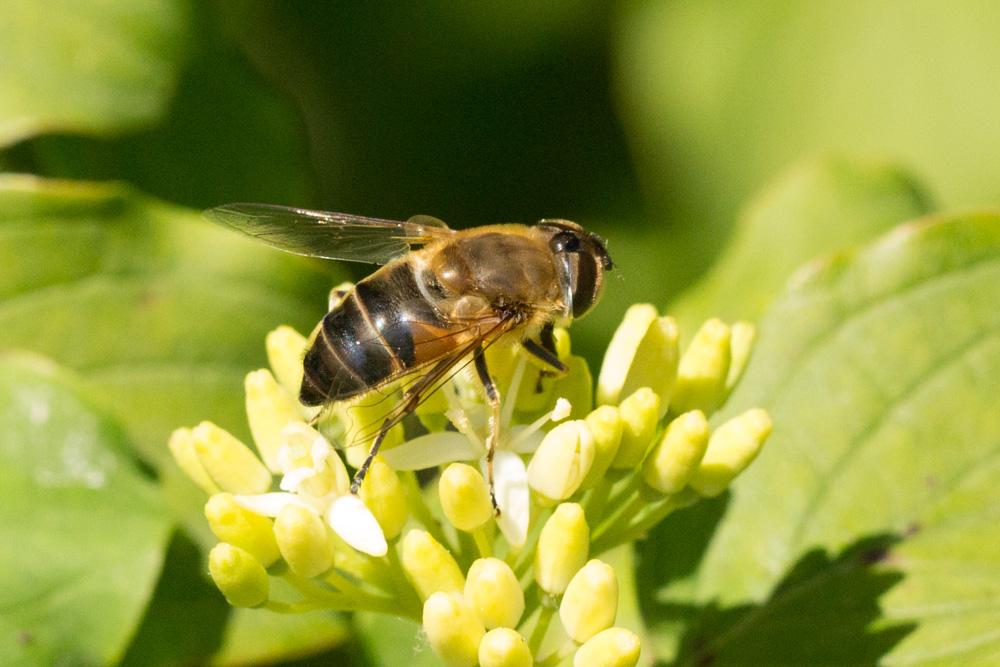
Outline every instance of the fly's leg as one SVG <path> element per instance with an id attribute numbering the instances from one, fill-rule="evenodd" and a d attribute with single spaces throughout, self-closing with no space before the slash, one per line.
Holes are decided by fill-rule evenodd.
<path id="1" fill-rule="evenodd" d="M 549 370 L 542 371 L 545 373 L 554 374 L 566 373 L 567 367 L 558 358 L 555 353 L 550 351 L 540 344 L 530 339 L 525 339 L 522 344 L 522 348 L 528 353 L 543 363 Z"/>
<path id="2" fill-rule="evenodd" d="M 417 382 L 406 392 L 400 405 L 383 422 L 373 441 L 365 460 L 362 465 L 355 473 L 351 486 L 351 493 L 357 495 L 369 468 L 389 430 L 402 421 L 417 408 L 426 392 L 433 387 L 435 382 L 451 367 L 453 362 L 450 357 L 442 360 Z"/>
<path id="3" fill-rule="evenodd" d="M 399 412 L 386 418 L 383 422 L 373 441 L 365 460 L 355 474 L 353 478 L 350 490 L 352 494 L 357 494 L 372 463 L 388 431 L 414 410 L 419 405 L 420 393 L 415 392 L 406 395 L 400 407 Z"/>
<path id="4" fill-rule="evenodd" d="M 475 366 L 480 380 L 484 386 L 486 397 L 491 409 L 491 414 L 489 420 L 489 434 L 487 440 L 487 469 L 490 497 L 496 516 L 500 515 L 501 511 L 497 503 L 495 493 L 493 462 L 496 448 L 499 440 L 500 416 L 500 396 L 495 384 L 489 374 L 483 349 L 481 346 L 477 351 L 475 357 Z"/>

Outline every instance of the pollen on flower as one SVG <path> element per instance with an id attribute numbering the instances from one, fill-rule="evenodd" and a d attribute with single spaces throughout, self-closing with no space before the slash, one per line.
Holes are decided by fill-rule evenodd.
<path id="1" fill-rule="evenodd" d="M 753 408 L 712 428 L 711 414 L 727 400 L 749 360 L 755 332 L 750 324 L 708 321 L 682 352 L 676 322 L 646 303 L 631 308 L 608 347 L 596 389 L 585 359 L 572 355 L 568 332 L 555 329 L 556 351 L 569 372 L 553 377 L 515 346 L 493 346 L 487 353 L 488 368 L 500 391 L 499 415 L 490 411 L 478 375 L 470 368 L 454 376 L 417 409 L 416 418 L 395 426 L 356 496 L 350 490 L 353 471 L 367 455 L 373 425 L 395 408 L 403 392 L 398 384 L 380 388 L 379 394 L 318 410 L 300 405 L 296 398 L 306 337 L 288 327 L 279 327 L 265 339 L 270 368 L 251 372 L 245 382 L 247 420 L 257 452 L 211 422 L 173 432 L 168 446 L 179 466 L 206 494 L 205 517 L 219 543 L 208 557 L 213 581 L 231 604 L 290 612 L 324 609 L 395 614 L 421 622 L 429 644 L 447 665 L 502 666 L 563 663 L 572 656 L 574 665 L 636 665 L 640 643 L 632 631 L 617 626 L 618 576 L 600 555 L 608 549 L 641 538 L 668 514 L 724 490 L 752 464 L 773 427 L 767 412 Z M 487 448 L 492 423 L 498 423 L 500 436 L 490 465 Z M 437 469 L 437 475 L 416 477 L 422 469 Z M 271 586 L 272 579 L 287 579 L 289 585 Z"/>

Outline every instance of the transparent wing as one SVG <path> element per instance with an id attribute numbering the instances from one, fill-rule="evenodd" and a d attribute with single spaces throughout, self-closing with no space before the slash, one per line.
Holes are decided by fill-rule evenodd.
<path id="1" fill-rule="evenodd" d="M 284 251 L 302 255 L 341 260 L 383 264 L 410 251 L 412 247 L 422 245 L 454 233 L 443 222 L 429 216 L 415 216 L 409 221 L 403 222 L 265 204 L 233 203 L 206 210 L 205 215 L 209 220 L 241 232 Z"/>

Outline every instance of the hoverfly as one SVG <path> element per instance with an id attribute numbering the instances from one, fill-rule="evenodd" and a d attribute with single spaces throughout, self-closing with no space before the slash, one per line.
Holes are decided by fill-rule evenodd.
<path id="1" fill-rule="evenodd" d="M 422 400 L 445 383 L 471 356 L 491 411 L 487 458 L 490 492 L 493 497 L 493 455 L 499 438 L 500 396 L 487 368 L 484 350 L 504 338 L 520 342 L 523 350 L 555 374 L 566 370 L 555 351 L 553 327 L 585 314 L 599 299 L 604 273 L 614 267 L 603 240 L 569 220 L 542 219 L 536 225 L 502 224 L 457 231 L 430 216 L 416 216 L 404 222 L 262 204 L 233 203 L 208 210 L 206 217 L 287 252 L 314 257 L 384 265 L 340 296 L 318 326 L 303 362 L 304 374 L 298 400 L 308 407 L 352 399 L 407 376 L 414 376 L 401 401 L 385 418 L 352 482 L 352 492 L 356 493 L 387 432 L 416 409 Z"/>

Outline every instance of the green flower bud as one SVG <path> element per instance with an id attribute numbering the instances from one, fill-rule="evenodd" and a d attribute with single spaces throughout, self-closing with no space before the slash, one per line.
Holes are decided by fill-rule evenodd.
<path id="1" fill-rule="evenodd" d="M 619 413 L 623 426 L 621 441 L 611 467 L 618 469 L 636 468 L 643 459 L 651 443 L 656 430 L 661 404 L 660 397 L 647 386 L 639 389 L 622 401 L 619 407 Z"/>
<path id="2" fill-rule="evenodd" d="M 726 398 L 726 385 L 731 359 L 731 329 L 719 319 L 710 319 L 703 324 L 684 353 L 680 361 L 671 409 L 674 413 L 678 413 L 699 409 L 708 415 L 714 412 Z"/>
<path id="3" fill-rule="evenodd" d="M 644 462 L 642 470 L 643 478 L 648 485 L 664 494 L 676 494 L 685 487 L 704 456 L 709 438 L 709 428 L 706 418 L 701 411 L 695 410 L 681 415 L 672 420 L 662 437 Z"/>
<path id="4" fill-rule="evenodd" d="M 236 546 L 225 543 L 219 543 L 209 553 L 209 569 L 212 579 L 231 605 L 237 607 L 255 607 L 267 601 L 269 596 L 269 582 L 265 567 L 248 552 Z"/>
<path id="5" fill-rule="evenodd" d="M 407 532 L 402 543 L 402 566 L 412 584 L 422 599 L 426 599 L 436 592 L 462 593 L 465 582 L 459 566 L 450 553 L 427 532 L 419 529 L 414 529 Z"/>
<path id="6" fill-rule="evenodd" d="M 268 333 L 265 341 L 269 365 L 280 383 L 291 395 L 298 396 L 303 376 L 303 360 L 308 343 L 305 337 L 300 334 L 291 327 L 283 325 Z"/>
<path id="7" fill-rule="evenodd" d="M 568 635 L 576 642 L 582 644 L 598 633 L 614 625 L 618 604 L 618 583 L 613 567 L 599 560 L 595 559 L 590 561 L 579 570 L 568 584 L 559 608 L 561 622 Z"/>
<path id="8" fill-rule="evenodd" d="M 509 628 L 496 628 L 486 633 L 480 643 L 478 653 L 480 667 L 531 667 L 533 663 L 532 655 L 525 639 L 517 632 Z"/>
<path id="9" fill-rule="evenodd" d="M 278 546 L 275 540 L 272 523 L 269 519 L 238 504 L 230 493 L 220 493 L 212 496 L 205 505 L 204 512 L 210 528 L 215 536 L 221 541 L 241 548 L 248 552 L 265 567 L 271 566 L 280 556 Z"/>
<path id="10" fill-rule="evenodd" d="M 771 419 L 766 410 L 756 408 L 731 419 L 715 430 L 708 442 L 708 447 L 689 484 L 696 492 L 710 498 L 721 494 L 737 476 L 746 469 L 757 456 L 771 432 Z"/>
<path id="11" fill-rule="evenodd" d="M 479 645 L 486 631 L 471 607 L 460 594 L 437 592 L 427 598 L 423 608 L 423 626 L 429 642 L 437 655 L 450 667 L 473 667 L 477 663 Z"/>
<path id="12" fill-rule="evenodd" d="M 334 548 L 329 529 L 318 514 L 307 508 L 290 503 L 280 511 L 274 522 L 274 535 L 282 556 L 292 571 L 302 576 L 310 578 L 321 574 L 331 568 L 334 562 Z"/>
<path id="13" fill-rule="evenodd" d="M 487 485 L 481 474 L 475 469 L 465 464 L 453 463 L 447 467 L 440 477 L 438 488 L 442 509 L 448 520 L 458 529 L 471 532 L 488 522 L 494 514 Z"/>
<path id="14" fill-rule="evenodd" d="M 634 667 L 639 661 L 641 644 L 638 637 L 633 633 L 621 628 L 610 628 L 599 633 L 586 642 L 575 654 L 573 663 L 574 667 Z"/>
<path id="15" fill-rule="evenodd" d="M 408 508 L 404 489 L 397 473 L 380 457 L 376 457 L 370 467 L 360 490 L 360 495 L 364 503 L 375 516 L 387 539 L 392 539 L 399 535 L 408 518 Z"/>
<path id="16" fill-rule="evenodd" d="M 486 628 L 490 629 L 499 627 L 516 628 L 525 607 L 524 595 L 518 580 L 513 571 L 504 561 L 494 558 L 483 558 L 475 561 L 469 569 L 464 589 L 465 597 L 476 611 Z"/>
<path id="17" fill-rule="evenodd" d="M 583 509 L 577 503 L 561 503 L 543 527 L 539 536 L 534 565 L 534 576 L 541 589 L 553 596 L 563 593 L 571 579 L 587 560 L 590 536 Z"/>
<path id="18" fill-rule="evenodd" d="M 593 463 L 581 485 L 581 490 L 590 488 L 603 478 L 615 457 L 621 442 L 624 427 L 617 407 L 604 405 L 591 412 L 585 419 L 593 437 L 595 454 Z"/>
<path id="19" fill-rule="evenodd" d="M 203 490 L 210 495 L 218 493 L 220 489 L 205 469 L 202 464 L 195 447 L 191 429 L 181 428 L 174 431 L 169 438 L 168 446 L 176 462 L 183 472 Z"/>
<path id="20" fill-rule="evenodd" d="M 560 500 L 568 498 L 577 490 L 593 464 L 595 453 L 593 436 L 584 420 L 573 420 L 558 424 L 546 435 L 532 457 L 527 469 L 529 485 L 543 497 L 553 500 Z"/>
<path id="21" fill-rule="evenodd" d="M 279 455 L 283 429 L 290 423 L 303 421 L 297 401 L 285 388 L 278 384 L 271 372 L 264 368 L 247 374 L 244 382 L 246 411 L 252 436 L 263 461 L 272 472 L 280 472 Z"/>
<path id="22" fill-rule="evenodd" d="M 641 387 L 650 387 L 661 399 L 661 406 L 666 409 L 677 373 L 679 354 L 678 346 L 679 334 L 676 322 L 671 317 L 658 317 L 656 309 L 648 304 L 637 304 L 629 308 L 621 324 L 613 336 L 602 365 L 598 380 L 597 398 L 600 404 L 617 404 L 624 397 Z"/>
<path id="23" fill-rule="evenodd" d="M 265 492 L 270 488 L 272 479 L 269 471 L 244 444 L 227 432 L 210 422 L 203 422 L 190 431 L 195 451 L 204 470 L 221 490 L 241 494 L 256 494 Z"/>
<path id="24" fill-rule="evenodd" d="M 729 485 L 735 477 L 745 470 L 758 454 L 772 429 L 772 420 L 765 410 L 757 408 L 748 411 L 722 424 L 711 435 L 704 457 L 689 482 L 690 486 L 702 496 L 713 497 L 722 493 Z"/>

